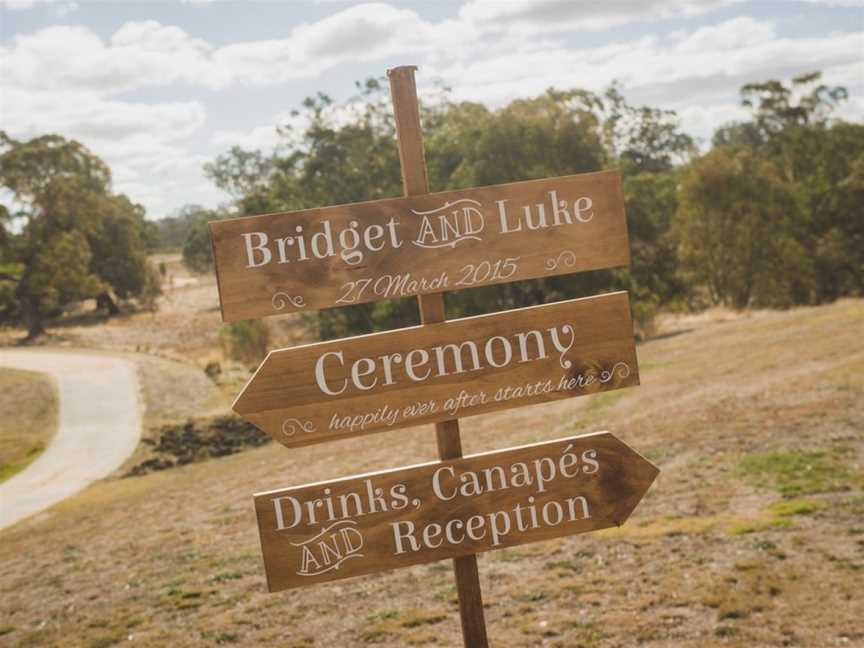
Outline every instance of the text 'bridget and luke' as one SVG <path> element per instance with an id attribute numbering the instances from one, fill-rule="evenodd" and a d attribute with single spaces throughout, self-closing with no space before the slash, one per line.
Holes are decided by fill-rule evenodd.
<path id="1" fill-rule="evenodd" d="M 306 309 L 316 309 L 596 269 L 627 265 L 630 261 L 620 177 L 615 171 L 594 173 L 276 214 L 210 222 L 223 318 L 227 321 Z"/>

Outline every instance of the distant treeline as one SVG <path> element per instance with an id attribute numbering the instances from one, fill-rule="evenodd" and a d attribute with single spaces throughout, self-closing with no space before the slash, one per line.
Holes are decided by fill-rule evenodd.
<path id="1" fill-rule="evenodd" d="M 463 316 L 622 289 L 630 290 L 635 319 L 647 333 L 658 309 L 696 309 L 718 303 L 740 308 L 814 304 L 864 292 L 864 125 L 835 119 L 835 110 L 848 98 L 845 88 L 822 85 L 818 72 L 784 82 L 773 80 L 741 87 L 741 99 L 751 118 L 718 128 L 707 151 L 701 152 L 672 111 L 629 104 L 614 85 L 600 95 L 582 90 L 552 91 L 493 110 L 479 103 L 449 101 L 446 89 L 435 102 L 421 106 L 431 190 L 440 191 L 615 168 L 622 170 L 632 254 L 631 267 L 519 282 L 447 294 L 448 316 Z M 323 93 L 307 99 L 294 115 L 303 128 L 281 128 L 282 143 L 273 154 L 234 148 L 204 167 L 209 178 L 233 196 L 233 205 L 216 211 L 190 205 L 155 224 L 145 221 L 142 207 L 111 191 L 109 167 L 78 143 L 53 134 L 20 143 L 0 132 L 0 185 L 15 197 L 16 212 L 0 206 L 0 321 L 24 323 L 32 336 L 42 331 L 44 319 L 60 313 L 65 305 L 94 296 L 111 311 L 119 299 L 151 304 L 160 284 L 145 260 L 152 249 L 182 249 L 184 261 L 193 271 L 210 271 L 212 264 L 207 220 L 400 196 L 402 188 L 392 109 L 384 80 L 372 79 L 358 85 L 358 97 L 340 107 Z M 325 310 L 310 316 L 324 339 L 414 324 L 419 320 L 415 298 Z"/>
<path id="2" fill-rule="evenodd" d="M 476 103 L 441 100 L 422 108 L 430 186 L 434 192 L 618 167 L 622 171 L 632 252 L 631 268 L 540 279 L 447 294 L 449 316 L 468 315 L 621 289 L 631 291 L 635 318 L 647 330 L 659 308 L 700 308 L 717 303 L 736 307 L 782 307 L 818 303 L 864 292 L 864 125 L 832 119 L 833 112 L 848 97 L 845 88 L 822 85 L 818 72 L 783 82 L 773 80 L 741 87 L 741 102 L 752 114 L 748 121 L 725 125 L 714 134 L 710 149 L 702 154 L 671 111 L 629 104 L 614 85 L 601 95 L 581 90 L 550 90 L 536 98 L 515 100 L 497 111 Z M 190 227 L 182 251 L 189 267 L 205 271 L 211 263 L 205 220 L 239 214 L 257 214 L 399 196 L 402 190 L 394 121 L 383 79 L 358 84 L 359 97 L 346 106 L 337 106 L 323 93 L 306 100 L 298 116 L 307 126 L 299 132 L 283 130 L 284 145 L 273 155 L 234 148 L 205 167 L 208 176 L 236 199 L 230 214 L 191 208 L 180 215 Z M 315 316 L 322 339 L 415 324 L 419 318 L 414 298 L 321 311 Z"/>

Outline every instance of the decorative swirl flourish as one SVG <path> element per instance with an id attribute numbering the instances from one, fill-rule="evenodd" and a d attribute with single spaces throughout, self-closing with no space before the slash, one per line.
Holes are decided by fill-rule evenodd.
<path id="1" fill-rule="evenodd" d="M 357 526 L 357 522 L 353 520 L 339 520 L 326 527 L 322 527 L 320 531 L 315 535 L 300 542 L 289 542 L 293 546 L 301 546 L 313 542 L 325 534 L 338 527 L 342 528 L 348 525 L 352 525 Z"/>
<path id="2" fill-rule="evenodd" d="M 482 204 L 476 200 L 464 198 L 451 202 L 445 202 L 444 206 L 425 211 L 416 210 L 412 209 L 411 211 L 416 215 L 427 215 L 436 213 L 457 205 L 461 203 L 468 203 L 480 208 Z"/>
<path id="3" fill-rule="evenodd" d="M 275 310 L 282 310 L 289 304 L 297 308 L 302 308 L 306 305 L 304 297 L 302 295 L 292 296 L 285 292 L 279 291 L 274 293 L 271 300 L 272 305 Z"/>
<path id="4" fill-rule="evenodd" d="M 481 237 L 470 235 L 466 235 L 448 242 L 443 242 L 436 245 L 421 243 L 417 241 L 412 241 L 413 244 L 419 247 L 430 249 L 435 249 L 445 247 L 455 248 L 456 245 L 466 240 L 474 240 L 481 241 Z"/>
<path id="5" fill-rule="evenodd" d="M 611 369 L 607 370 L 601 371 L 600 376 L 600 382 L 605 383 L 609 382 L 615 375 L 617 373 L 620 378 L 627 378 L 631 372 L 629 365 L 625 362 L 619 360 Z"/>
<path id="6" fill-rule="evenodd" d="M 555 271 L 559 266 L 572 267 L 576 265 L 576 257 L 575 253 L 569 250 L 564 250 L 556 257 L 551 257 L 546 259 L 545 264 L 547 271 Z"/>
<path id="7" fill-rule="evenodd" d="M 302 421 L 296 418 L 289 418 L 282 422 L 281 430 L 284 435 L 290 437 L 294 435 L 299 430 L 305 433 L 312 433 L 316 431 L 316 428 L 311 421 Z"/>
<path id="8" fill-rule="evenodd" d="M 575 330 L 573 326 L 568 323 L 560 328 L 563 332 L 569 335 L 569 343 L 563 349 L 559 357 L 559 363 L 562 368 L 566 369 L 570 369 L 573 364 L 571 360 L 565 358 L 565 354 L 572 348 L 575 342 Z M 561 347 L 557 329 L 551 329 L 554 341 L 560 350 Z"/>

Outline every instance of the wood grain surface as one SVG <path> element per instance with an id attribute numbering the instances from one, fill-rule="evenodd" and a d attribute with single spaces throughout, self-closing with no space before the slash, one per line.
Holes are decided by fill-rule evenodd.
<path id="1" fill-rule="evenodd" d="M 639 380 L 628 295 L 622 292 L 550 304 L 272 351 L 232 405 L 236 412 L 286 446 L 300 446 L 389 429 L 395 429 L 637 385 Z"/>
<path id="2" fill-rule="evenodd" d="M 210 226 L 223 320 L 228 321 L 439 292 L 630 264 L 629 248 L 620 177 L 617 171 L 599 172 L 463 190 L 418 195 L 300 211 L 213 221 Z"/>
<path id="3" fill-rule="evenodd" d="M 429 189 L 416 85 L 413 66 L 399 66 L 388 71 L 396 128 L 404 195 L 409 196 L 428 193 Z M 453 558 L 453 564 L 463 637 L 463 643 L 466 648 L 488 648 L 488 641 L 479 575 L 476 556 L 472 554 Z M 455 459 L 463 457 L 458 418 L 435 423 L 439 459 Z M 446 319 L 443 293 L 431 293 L 417 296 L 421 323 L 426 324 L 438 323 Z"/>
<path id="4" fill-rule="evenodd" d="M 445 559 L 621 525 L 627 519 L 660 471 L 652 464 L 607 431 L 505 450 L 256 494 L 254 500 L 269 590 L 276 591 Z"/>

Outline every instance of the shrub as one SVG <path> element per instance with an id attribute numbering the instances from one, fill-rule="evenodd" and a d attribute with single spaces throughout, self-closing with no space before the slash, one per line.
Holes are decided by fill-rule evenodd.
<path id="1" fill-rule="evenodd" d="M 249 364 L 260 362 L 267 353 L 269 340 L 269 330 L 266 323 L 262 320 L 244 320 L 223 325 L 220 335 L 220 340 L 226 355 L 232 359 Z"/>

